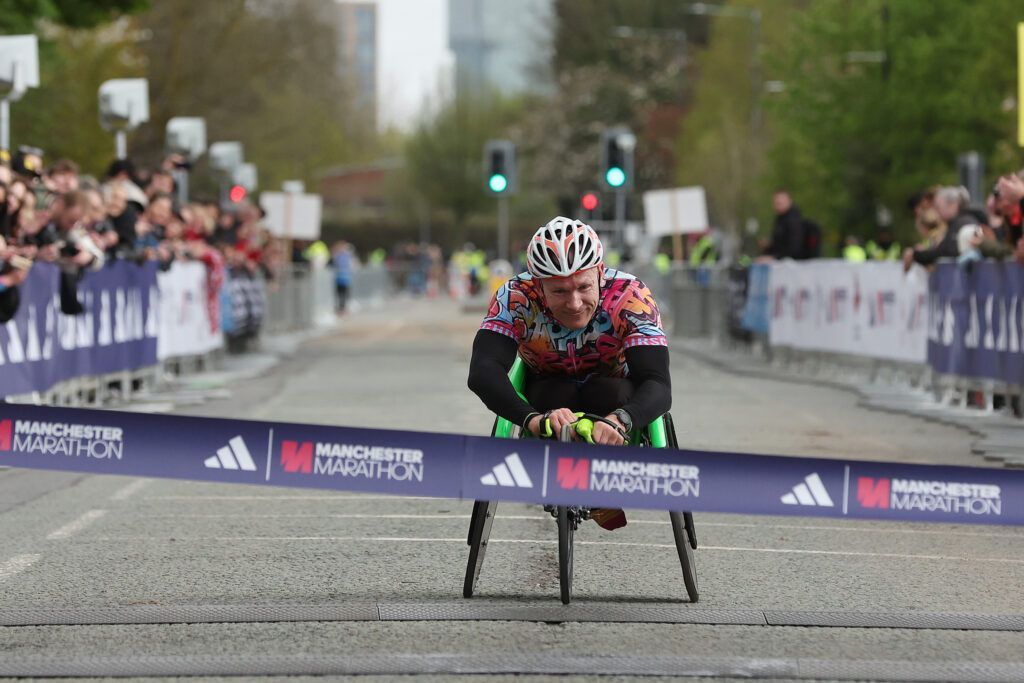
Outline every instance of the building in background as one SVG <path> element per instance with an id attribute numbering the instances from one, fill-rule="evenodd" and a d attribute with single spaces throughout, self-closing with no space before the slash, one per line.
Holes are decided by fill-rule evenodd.
<path id="1" fill-rule="evenodd" d="M 535 92 L 541 89 L 543 81 L 538 75 L 549 60 L 551 44 L 551 32 L 554 22 L 552 0 L 448 0 L 449 46 L 454 56 L 456 88 L 460 91 L 478 92 L 483 89 L 494 89 L 506 94 Z"/>
<path id="2" fill-rule="evenodd" d="M 378 50 L 377 37 L 377 5 L 373 2 L 354 0 L 336 0 L 336 12 L 335 16 L 340 44 L 338 71 L 349 85 L 355 95 L 358 107 L 374 117 L 376 116 L 378 86 L 377 81 Z"/>

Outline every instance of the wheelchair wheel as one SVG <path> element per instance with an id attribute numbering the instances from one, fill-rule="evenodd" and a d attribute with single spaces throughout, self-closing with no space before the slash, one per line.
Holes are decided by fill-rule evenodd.
<path id="1" fill-rule="evenodd" d="M 557 513 L 560 593 L 562 604 L 570 604 L 573 573 L 573 544 L 574 532 L 568 506 L 557 506 Z"/>
<path id="2" fill-rule="evenodd" d="M 698 602 L 699 595 L 694 553 L 697 543 L 693 521 L 692 514 L 688 512 L 670 512 L 670 517 L 675 543 L 681 566 L 684 582 L 689 599 L 693 603 Z M 671 414 L 665 414 L 664 421 L 668 445 L 672 448 L 678 448 L 678 443 Z"/>
<path id="3" fill-rule="evenodd" d="M 573 562 L 574 546 L 573 542 L 576 517 L 570 510 L 568 506 L 560 505 L 557 509 L 558 547 L 560 595 L 562 603 L 568 605 L 571 599 L 573 572 Z M 573 430 L 571 426 L 564 426 L 558 440 L 564 442 L 572 441 Z"/>
<path id="4" fill-rule="evenodd" d="M 471 515 L 467 541 L 470 551 L 464 579 L 463 596 L 468 599 L 473 596 L 482 566 L 491 527 L 496 509 L 496 503 L 485 501 L 475 501 Z M 490 435 L 495 436 L 499 422 L 498 418 L 495 418 Z"/>
<path id="5" fill-rule="evenodd" d="M 693 549 L 683 517 L 684 513 L 676 512 L 669 512 L 673 534 L 682 570 L 684 584 L 691 603 L 698 602 L 699 597 L 694 555 Z"/>
<path id="6" fill-rule="evenodd" d="M 486 552 L 490 532 L 497 506 L 497 502 L 475 501 L 471 518 L 468 541 L 470 551 L 464 581 L 463 594 L 464 598 L 471 598 L 475 591 Z"/>

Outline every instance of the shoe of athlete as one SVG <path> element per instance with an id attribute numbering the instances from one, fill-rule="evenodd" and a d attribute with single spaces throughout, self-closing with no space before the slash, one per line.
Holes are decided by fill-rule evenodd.
<path id="1" fill-rule="evenodd" d="M 627 523 L 626 517 L 623 510 L 619 509 L 605 508 L 595 508 L 590 510 L 590 516 L 595 522 L 605 530 L 613 530 L 625 526 Z"/>

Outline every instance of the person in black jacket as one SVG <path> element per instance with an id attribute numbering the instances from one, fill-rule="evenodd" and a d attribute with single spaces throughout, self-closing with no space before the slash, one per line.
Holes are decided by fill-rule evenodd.
<path id="1" fill-rule="evenodd" d="M 786 258 L 797 260 L 808 259 L 806 222 L 799 208 L 793 201 L 788 191 L 780 188 L 773 195 L 773 207 L 775 214 L 773 230 L 770 243 L 764 254 L 778 260 Z"/>

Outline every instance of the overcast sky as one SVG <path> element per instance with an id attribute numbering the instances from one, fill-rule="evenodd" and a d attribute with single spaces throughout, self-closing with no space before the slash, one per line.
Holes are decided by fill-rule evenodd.
<path id="1" fill-rule="evenodd" d="M 449 85 L 453 61 L 448 46 L 448 0 L 376 0 L 378 6 L 377 23 L 378 55 L 377 75 L 378 81 L 378 119 L 381 130 L 391 126 L 407 129 L 413 126 L 428 102 L 436 103 L 440 91 Z"/>

